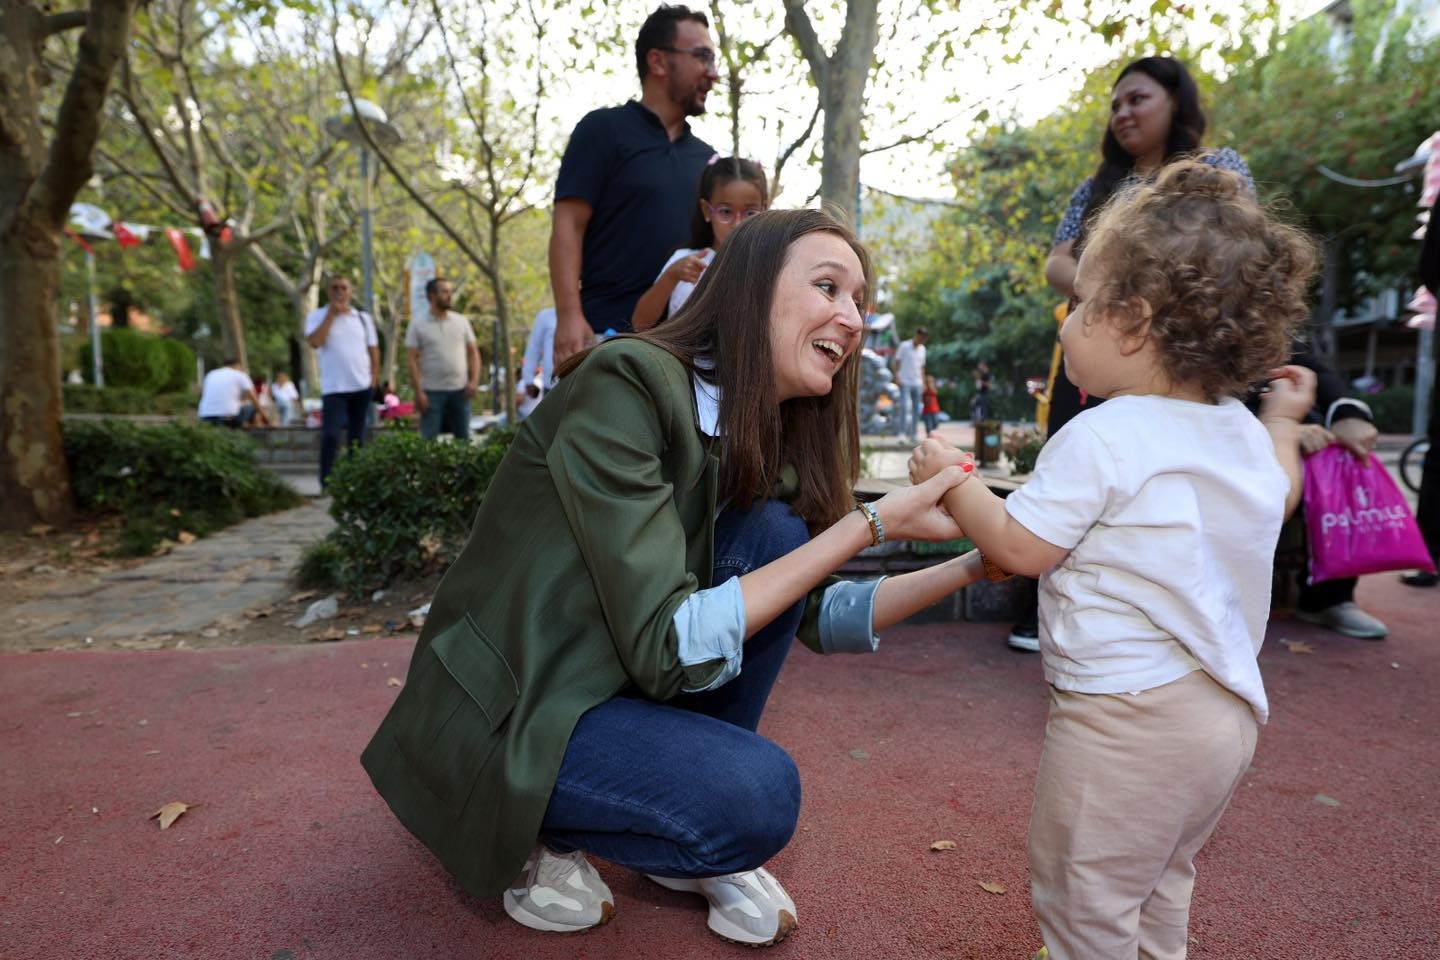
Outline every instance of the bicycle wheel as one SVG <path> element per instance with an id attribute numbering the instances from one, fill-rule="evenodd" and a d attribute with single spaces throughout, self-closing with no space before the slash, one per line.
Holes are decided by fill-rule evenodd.
<path id="1" fill-rule="evenodd" d="M 1428 439 L 1422 438 L 1411 443 L 1402 453 L 1399 460 L 1399 471 L 1402 481 L 1413 491 L 1418 493 L 1422 480 L 1424 465 L 1430 450 L 1430 444 Z"/>

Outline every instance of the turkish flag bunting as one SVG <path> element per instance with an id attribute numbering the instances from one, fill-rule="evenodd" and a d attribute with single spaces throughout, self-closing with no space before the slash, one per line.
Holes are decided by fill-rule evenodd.
<path id="1" fill-rule="evenodd" d="M 180 269 L 187 272 L 195 268 L 195 261 L 185 236 L 181 229 L 168 226 L 165 230 L 165 235 L 176 252 Z"/>
<path id="2" fill-rule="evenodd" d="M 132 232 L 121 223 L 117 221 L 112 223 L 112 230 L 117 242 L 122 249 L 141 245 L 142 241 Z"/>

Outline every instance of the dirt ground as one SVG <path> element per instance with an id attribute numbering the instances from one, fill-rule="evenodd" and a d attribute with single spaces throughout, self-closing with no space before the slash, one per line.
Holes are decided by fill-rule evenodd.
<path id="1" fill-rule="evenodd" d="M 440 578 L 438 573 L 421 579 L 392 583 L 377 597 L 341 598 L 339 616 L 299 629 L 288 625 L 326 592 L 292 589 L 269 606 L 246 611 L 244 617 L 224 617 L 197 632 L 180 632 L 140 638 L 40 641 L 15 631 L 0 631 L 0 653 L 69 649 L 133 649 L 196 648 L 266 644 L 296 644 L 414 633 L 424 618 L 412 617 L 410 612 L 429 601 Z M 133 568 L 152 558 L 113 556 L 118 540 L 119 520 L 111 518 L 102 521 L 84 520 L 62 530 L 41 526 L 24 533 L 0 533 L 0 623 L 14 623 L 14 609 L 60 590 L 72 589 L 79 580 L 96 580 L 111 573 Z"/>

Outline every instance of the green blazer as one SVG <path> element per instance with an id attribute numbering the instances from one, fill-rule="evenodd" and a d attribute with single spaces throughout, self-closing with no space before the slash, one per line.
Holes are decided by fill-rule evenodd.
<path id="1" fill-rule="evenodd" d="M 405 826 L 477 897 L 498 896 L 518 874 L 535 842 L 573 726 L 584 711 L 627 690 L 657 700 L 672 698 L 688 680 L 678 660 L 673 614 L 690 593 L 710 586 L 718 464 L 698 423 L 690 375 L 682 363 L 658 346 L 623 338 L 596 349 L 524 422 L 485 495 L 466 546 L 437 589 L 401 692 L 361 757 L 377 790 Z M 808 606 L 802 640 L 814 645 L 818 590 Z"/>

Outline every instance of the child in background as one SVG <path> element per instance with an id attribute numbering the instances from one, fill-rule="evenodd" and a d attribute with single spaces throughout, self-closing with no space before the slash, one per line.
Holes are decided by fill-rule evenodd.
<path id="1" fill-rule="evenodd" d="M 649 330 L 668 316 L 674 316 L 685 302 L 726 237 L 740 222 L 768 209 L 768 181 L 761 164 L 737 157 L 719 158 L 717 153 L 711 160 L 700 177 L 698 206 L 692 216 L 690 246 L 678 249 L 666 263 L 654 284 L 639 300 L 632 315 L 632 326 L 637 331 Z"/>
<path id="2" fill-rule="evenodd" d="M 1269 219 L 1236 176 L 1201 162 L 1168 165 L 1155 184 L 1122 192 L 1099 215 L 1077 268 L 1076 303 L 1061 332 L 1067 374 L 1076 385 L 1108 401 L 1071 419 L 1044 447 L 1030 481 L 1003 501 L 983 485 L 969 480 L 945 495 L 945 507 L 984 555 L 1005 571 L 1040 576 L 1040 646 L 1051 702 L 1030 827 L 1032 902 L 1051 960 L 1185 957 L 1195 858 L 1245 775 L 1268 705 L 1256 659 L 1268 619 L 1273 554 L 1282 521 L 1301 497 L 1299 423 L 1313 404 L 1314 373 L 1282 364 L 1307 311 L 1303 296 L 1316 263 L 1315 246 L 1299 232 Z M 914 483 L 969 457 L 931 438 L 918 447 L 910 465 Z M 1269 376 L 1258 421 L 1237 398 Z"/>
<path id="3" fill-rule="evenodd" d="M 922 418 L 926 428 L 927 437 L 935 433 L 938 427 L 938 416 L 941 411 L 935 378 L 927 374 L 924 379 L 924 385 L 922 393 Z"/>

